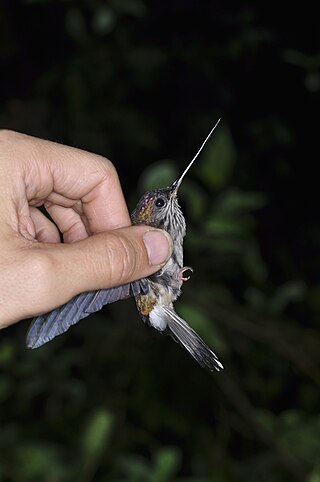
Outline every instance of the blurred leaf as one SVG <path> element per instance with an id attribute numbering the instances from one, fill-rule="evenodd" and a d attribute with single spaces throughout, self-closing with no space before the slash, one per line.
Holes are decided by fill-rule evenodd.
<path id="1" fill-rule="evenodd" d="M 98 456 L 103 452 L 110 438 L 113 427 L 114 422 L 114 418 L 112 414 L 106 410 L 102 409 L 92 415 L 85 429 L 82 440 L 82 447 L 85 457 L 88 459 L 96 458 Z"/>
<path id="2" fill-rule="evenodd" d="M 209 318 L 207 314 L 198 306 L 197 307 L 185 302 L 180 304 L 178 309 L 179 315 L 187 321 L 190 326 L 205 339 L 207 343 L 215 347 L 217 351 L 221 352 L 225 351 L 225 345 L 223 341 L 216 330 L 213 322 Z"/>
<path id="3" fill-rule="evenodd" d="M 102 7 L 95 11 L 92 20 L 92 27 L 95 32 L 100 35 L 108 34 L 112 31 L 115 26 L 116 21 L 116 17 L 114 11 L 106 7 Z"/>
<path id="4" fill-rule="evenodd" d="M 306 286 L 304 282 L 299 280 L 293 280 L 288 282 L 277 288 L 275 293 L 269 302 L 269 308 L 271 312 L 276 313 L 280 313 L 284 311 L 288 304 L 296 302 L 303 300 L 306 294 Z"/>
<path id="5" fill-rule="evenodd" d="M 9 377 L 5 377 L 3 375 L 0 379 L 0 403 L 8 399 L 12 391 L 12 385 L 11 380 Z"/>
<path id="6" fill-rule="evenodd" d="M 201 162 L 197 171 L 201 180 L 210 187 L 216 190 L 222 189 L 228 182 L 232 174 L 236 156 L 236 152 L 232 137 L 227 127 L 220 124 L 214 134 L 214 137 L 211 139 L 203 152 Z"/>
<path id="7" fill-rule="evenodd" d="M 278 416 L 276 416 L 269 411 L 265 410 L 260 410 L 255 412 L 255 417 L 259 423 L 263 425 L 266 430 L 277 439 L 278 443 L 286 450 L 290 452 L 299 459 L 311 464 L 318 459 L 320 452 L 320 440 L 319 436 L 320 424 L 320 418 L 316 417 L 308 420 L 297 410 L 291 410 L 285 411 Z"/>
<path id="8" fill-rule="evenodd" d="M 244 212 L 256 210 L 262 208 L 267 203 L 266 197 L 263 193 L 255 192 L 246 192 L 236 188 L 230 188 L 220 195 L 215 204 L 215 210 L 221 214 L 222 212 L 224 215 L 239 214 L 239 212 Z"/>
<path id="9" fill-rule="evenodd" d="M 263 309 L 271 313 L 276 314 L 282 313 L 290 303 L 298 302 L 304 299 L 306 292 L 306 287 L 304 282 L 296 280 L 288 282 L 278 288 L 273 296 L 268 297 L 256 287 L 251 287 L 247 289 L 245 295 L 246 299 L 251 306 L 258 309 Z"/>
<path id="10" fill-rule="evenodd" d="M 304 80 L 305 86 L 306 88 L 309 92 L 314 93 L 318 92 L 320 89 L 320 74 L 317 72 L 309 72 L 305 77 L 305 82 Z"/>
<path id="11" fill-rule="evenodd" d="M 219 236 L 226 236 L 231 237 L 238 236 L 247 237 L 251 232 L 251 228 L 253 220 L 252 216 L 248 212 L 262 207 L 265 203 L 265 197 L 260 193 L 243 192 L 237 189 L 229 189 L 217 199 L 213 207 L 205 225 L 208 234 Z M 258 250 L 253 243 L 251 246 L 252 254 L 257 260 Z"/>
<path id="12" fill-rule="evenodd" d="M 192 477 L 188 477 L 186 478 L 185 477 L 177 479 L 177 482 L 221 482 L 221 480 L 219 479 L 212 479 L 204 478 Z"/>
<path id="13" fill-rule="evenodd" d="M 309 479 L 308 478 L 308 482 L 320 482 L 320 468 L 318 465 L 313 471 Z"/>
<path id="14" fill-rule="evenodd" d="M 147 87 L 148 83 L 152 82 L 157 74 L 158 70 L 166 61 L 166 55 L 162 50 L 154 48 L 147 48 L 144 46 L 141 48 L 136 48 L 130 52 L 130 57 L 129 55 L 128 61 L 130 65 L 134 66 L 134 70 L 136 71 L 137 81 L 143 88 Z"/>
<path id="15" fill-rule="evenodd" d="M 228 218 L 224 215 L 217 214 L 208 219 L 205 225 L 206 232 L 211 235 L 223 237 L 226 236 L 237 236 L 243 234 L 243 226 L 241 220 Z"/>
<path id="16" fill-rule="evenodd" d="M 59 480 L 64 472 L 63 465 L 58 452 L 57 448 L 47 445 L 44 441 L 41 445 L 31 442 L 27 444 L 22 444 L 16 448 L 15 463 L 15 470 L 20 480 L 33 482 L 36 481 Z"/>
<path id="17" fill-rule="evenodd" d="M 140 179 L 140 183 L 142 187 L 142 191 L 146 191 L 165 187 L 171 185 L 178 175 L 175 167 L 172 161 L 167 160 L 163 160 L 153 164 L 146 168 L 143 173 Z"/>
<path id="18" fill-rule="evenodd" d="M 292 49 L 285 49 L 283 52 L 283 57 L 285 61 L 292 64 L 302 68 L 306 70 L 315 70 L 320 68 L 320 54 L 318 53 L 311 55 L 306 54 L 303 52 Z"/>
<path id="19" fill-rule="evenodd" d="M 179 199 L 182 199 L 184 201 L 185 205 L 184 209 L 186 216 L 197 223 L 200 221 L 206 211 L 207 205 L 207 197 L 204 192 L 199 185 L 193 182 L 188 179 L 185 179 L 179 191 Z"/>
<path id="20" fill-rule="evenodd" d="M 133 482 L 147 482 L 152 480 L 152 470 L 150 465 L 148 461 L 142 457 L 134 455 L 128 455 L 124 456 L 121 456 L 118 460 L 117 464 L 123 474 L 124 473 L 126 476 L 128 481 Z"/>
<path id="21" fill-rule="evenodd" d="M 258 423 L 269 433 L 273 433 L 275 429 L 277 422 L 276 418 L 272 412 L 268 410 L 267 410 L 259 409 L 261 410 L 256 410 L 254 416 Z"/>
<path id="22" fill-rule="evenodd" d="M 86 32 L 86 26 L 85 19 L 80 9 L 73 7 L 67 11 L 66 20 L 66 29 L 70 36 L 75 38 L 76 39 L 82 39 Z"/>
<path id="23" fill-rule="evenodd" d="M 279 422 L 276 431 L 279 442 L 285 444 L 292 452 L 297 457 L 309 463 L 313 463 L 318 460 L 320 452 L 320 440 L 319 436 L 320 430 L 320 417 L 309 418 L 309 419 L 302 415 L 300 411 L 296 410 L 288 410 L 281 414 L 279 418 Z"/>
<path id="24" fill-rule="evenodd" d="M 267 278 L 268 273 L 266 265 L 262 259 L 260 250 L 258 245 L 255 239 L 251 238 L 246 244 L 246 248 L 243 250 L 243 258 L 242 258 L 244 270 L 250 277 L 254 281 L 258 283 L 263 283 Z"/>
<path id="25" fill-rule="evenodd" d="M 250 286 L 245 292 L 244 296 L 249 306 L 250 306 L 258 310 L 264 310 L 268 302 L 266 295 L 260 290 L 256 287 L 252 286 Z"/>
<path id="26" fill-rule="evenodd" d="M 14 357 L 15 351 L 15 347 L 12 341 L 8 340 L 3 340 L 1 344 L 0 345 L 0 366 L 5 366 L 12 362 Z"/>
<path id="27" fill-rule="evenodd" d="M 140 0 L 130 0 L 126 1 L 120 0 L 112 0 L 112 4 L 115 9 L 118 13 L 130 15 L 137 17 L 143 17 L 146 12 L 146 6 L 144 2 Z"/>
<path id="28" fill-rule="evenodd" d="M 171 482 L 173 477 L 177 472 L 180 467 L 181 461 L 181 455 L 180 450 L 176 447 L 165 447 L 157 452 L 154 458 L 154 465 L 153 478 L 154 482 Z"/>
<path id="29" fill-rule="evenodd" d="M 315 311 L 316 313 L 320 314 L 320 284 L 317 283 L 310 287 L 309 289 L 309 286 L 306 294 L 307 298 L 307 302 L 311 309 Z"/>

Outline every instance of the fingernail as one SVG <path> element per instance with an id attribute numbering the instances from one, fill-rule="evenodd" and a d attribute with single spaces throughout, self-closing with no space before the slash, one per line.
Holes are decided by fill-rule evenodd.
<path id="1" fill-rule="evenodd" d="M 160 265 L 166 262 L 170 255 L 172 250 L 172 242 L 171 238 L 167 232 L 159 230 L 148 230 L 144 235 L 143 239 L 147 250 L 150 265 Z"/>

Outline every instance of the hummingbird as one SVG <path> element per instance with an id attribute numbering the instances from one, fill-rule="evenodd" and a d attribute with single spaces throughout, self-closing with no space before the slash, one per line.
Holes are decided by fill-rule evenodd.
<path id="1" fill-rule="evenodd" d="M 173 182 L 170 186 L 146 192 L 142 197 L 131 215 L 132 225 L 142 224 L 165 230 L 170 234 L 173 242 L 173 251 L 167 263 L 156 273 L 148 277 L 113 288 L 91 291 L 79 294 L 62 306 L 50 312 L 34 318 L 28 331 L 26 343 L 28 348 L 38 348 L 69 329 L 74 324 L 93 313 L 99 311 L 105 305 L 133 296 L 135 297 L 137 309 L 143 321 L 160 332 L 169 335 L 186 349 L 201 366 L 210 370 L 220 371 L 223 367 L 217 356 L 206 344 L 202 339 L 174 310 L 173 302 L 180 296 L 182 284 L 190 279 L 184 273 L 194 271 L 190 266 L 183 266 L 183 239 L 186 234 L 186 224 L 184 216 L 178 202 L 177 194 L 182 181 L 220 121 L 219 119 L 209 133 L 196 154 L 178 179 Z"/>

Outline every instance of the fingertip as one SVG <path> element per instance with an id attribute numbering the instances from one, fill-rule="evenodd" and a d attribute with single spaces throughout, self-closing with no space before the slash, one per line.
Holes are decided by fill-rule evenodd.
<path id="1" fill-rule="evenodd" d="M 160 266 L 166 263 L 171 254 L 173 245 L 172 240 L 170 236 L 167 232 L 163 230 L 153 229 L 149 229 L 143 236 L 144 243 L 146 248 L 150 265 L 155 266 Z"/>

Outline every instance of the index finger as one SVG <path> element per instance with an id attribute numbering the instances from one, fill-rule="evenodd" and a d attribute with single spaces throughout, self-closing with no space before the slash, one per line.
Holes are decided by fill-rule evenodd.
<path id="1" fill-rule="evenodd" d="M 17 179 L 25 183 L 25 190 L 29 203 L 39 205 L 46 201 L 69 204 L 81 200 L 90 231 L 93 233 L 130 225 L 130 218 L 116 169 L 108 159 L 86 151 L 14 132 L 9 132 L 4 147 L 5 154 L 11 166 L 15 167 L 15 174 L 14 184 L 18 190 Z"/>

